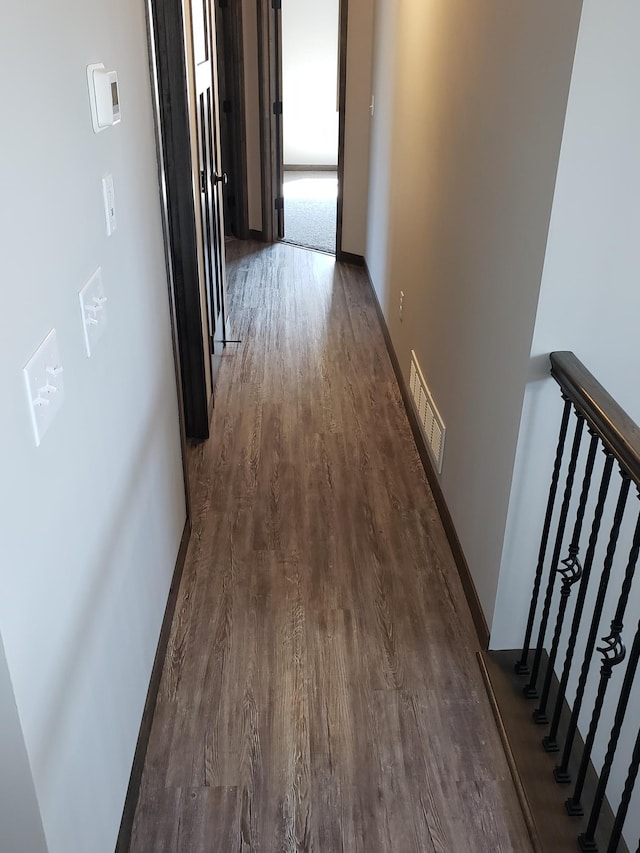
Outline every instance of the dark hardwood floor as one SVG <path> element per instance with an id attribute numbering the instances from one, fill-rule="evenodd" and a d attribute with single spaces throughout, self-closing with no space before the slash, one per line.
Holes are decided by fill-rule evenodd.
<path id="1" fill-rule="evenodd" d="M 243 343 L 227 346 L 219 376 L 211 440 L 192 449 L 193 534 L 178 600 L 136 811 L 131 851 L 327 853 L 531 851 L 528 835 L 475 658 L 477 640 L 450 551 L 414 445 L 363 269 L 335 264 L 333 258 L 284 244 L 229 243 L 229 305 L 233 335 Z"/>

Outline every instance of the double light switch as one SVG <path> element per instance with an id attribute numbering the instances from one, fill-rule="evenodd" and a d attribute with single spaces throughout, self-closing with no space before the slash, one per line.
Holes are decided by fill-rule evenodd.
<path id="1" fill-rule="evenodd" d="M 36 446 L 40 445 L 42 439 L 62 405 L 64 398 L 63 367 L 60 359 L 55 329 L 52 329 L 25 366 L 24 374 Z"/>
<path id="2" fill-rule="evenodd" d="M 102 335 L 107 323 L 106 297 L 104 291 L 101 269 L 99 267 L 79 293 L 87 356 L 90 357 L 95 346 Z"/>

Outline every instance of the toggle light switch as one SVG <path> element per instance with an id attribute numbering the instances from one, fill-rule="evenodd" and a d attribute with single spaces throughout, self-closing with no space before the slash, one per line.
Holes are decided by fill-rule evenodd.
<path id="1" fill-rule="evenodd" d="M 36 446 L 40 445 L 43 437 L 62 405 L 64 399 L 63 370 L 60 360 L 55 329 L 52 329 L 24 368 L 24 375 Z"/>
<path id="2" fill-rule="evenodd" d="M 102 335 L 107 323 L 107 313 L 106 308 L 107 298 L 104 293 L 101 271 L 99 267 L 93 275 L 81 290 L 79 294 L 82 316 L 87 356 L 91 357 L 92 350 Z"/>

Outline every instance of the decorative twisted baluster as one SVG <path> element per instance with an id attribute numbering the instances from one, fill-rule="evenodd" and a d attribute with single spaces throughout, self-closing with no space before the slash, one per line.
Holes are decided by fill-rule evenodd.
<path id="1" fill-rule="evenodd" d="M 557 567 L 558 567 L 574 480 L 584 423 L 584 418 L 576 412 L 577 419 L 567 474 L 563 499 L 559 519 L 554 549 L 538 635 L 538 639 L 529 682 L 523 689 L 524 695 L 528 698 L 534 698 L 538 696 L 536 683 L 537 681 L 553 593 Z"/>
<path id="2" fill-rule="evenodd" d="M 596 649 L 603 657 L 600 673 L 600 680 L 587 737 L 581 757 L 580 765 L 573 795 L 566 801 L 565 805 L 568 813 L 573 816 L 582 815 L 584 811 L 580 801 L 588 768 L 592 750 L 609 681 L 615 666 L 619 665 L 625 658 L 626 650 L 620 634 L 616 631 L 603 640 L 605 645 Z"/>
<path id="3" fill-rule="evenodd" d="M 515 671 L 521 675 L 528 675 L 530 671 L 528 664 L 528 657 L 530 649 L 530 644 L 537 607 L 548 540 L 555 502 L 571 409 L 571 402 L 563 393 L 564 406 L 550 488 L 540 545 L 533 589 L 532 597 L 521 655 L 515 666 Z"/>
<path id="4" fill-rule="evenodd" d="M 618 846 L 620 841 L 624 824 L 640 766 L 640 731 L 639 731 L 635 744 L 629 769 L 622 796 L 620 805 L 617 812 L 606 853 L 617 853 Z M 640 852 L 640 843 L 638 849 Z"/>
<path id="5" fill-rule="evenodd" d="M 579 581 L 583 574 L 583 570 L 578 558 L 580 537 L 591 483 L 591 479 L 599 440 L 597 434 L 590 430 L 591 439 L 587 458 L 580 497 L 570 545 L 568 551 L 568 555 L 556 569 L 562 578 L 560 600 L 552 643 L 539 707 L 533 713 L 533 720 L 539 724 L 548 724 L 546 709 L 550 688 L 567 606 L 573 585 Z"/>
<path id="6" fill-rule="evenodd" d="M 637 628 L 626 669 L 607 749 L 591 811 L 586 832 L 580 836 L 579 843 L 583 851 L 596 851 L 595 834 L 615 753 L 617 747 L 640 657 L 640 622 Z M 615 615 L 611 625 L 611 633 L 604 641 L 605 645 L 601 650 L 607 662 L 602 665 L 611 668 L 621 662 L 624 657 L 624 645 L 622 641 L 623 620 L 640 551 L 640 516 L 637 522 L 624 580 Z M 599 715 L 602 705 L 596 705 L 589 734 L 594 736 L 598 721 L 596 709 Z M 579 774 L 573 799 L 580 797 L 584 775 Z M 606 685 L 601 694 L 603 699 L 610 672 L 606 675 L 601 674 L 601 684 Z M 618 657 L 613 657 L 617 651 Z"/>
<path id="7" fill-rule="evenodd" d="M 591 660 L 594 650 L 603 607 L 620 530 L 630 486 L 630 480 L 627 474 L 621 471 L 622 480 L 618 499 L 615 511 L 594 610 L 584 654 L 575 700 L 570 719 L 561 764 L 553 770 L 556 781 L 562 784 L 570 783 L 571 779 L 568 769 L 579 716 L 584 695 Z M 570 807 L 571 799 L 566 802 L 567 810 L 571 813 Z"/>
<path id="8" fill-rule="evenodd" d="M 613 455 L 605 449 L 604 451 L 606 458 L 602 476 L 583 568 L 583 574 L 576 602 L 563 670 L 555 705 L 549 734 L 543 739 L 543 746 L 547 752 L 557 752 L 559 748 L 557 741 L 557 736 L 570 673 L 589 581 L 603 514 L 609 487 L 614 461 Z"/>

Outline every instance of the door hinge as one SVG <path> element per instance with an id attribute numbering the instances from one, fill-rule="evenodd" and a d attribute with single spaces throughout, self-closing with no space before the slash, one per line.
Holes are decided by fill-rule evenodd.
<path id="1" fill-rule="evenodd" d="M 281 101 L 275 101 L 273 104 L 273 111 L 274 115 L 282 115 L 283 111 L 283 102 Z"/>
<path id="2" fill-rule="evenodd" d="M 229 99 L 224 99 L 222 105 L 222 109 L 223 113 L 228 114 L 232 113 L 232 101 Z"/>
<path id="3" fill-rule="evenodd" d="M 276 210 L 284 210 L 284 198 L 282 197 L 277 197 L 275 200 L 274 206 Z"/>
<path id="4" fill-rule="evenodd" d="M 215 350 L 214 349 L 214 339 L 212 335 L 210 335 L 209 338 L 209 349 L 210 355 L 213 355 Z"/>
<path id="5" fill-rule="evenodd" d="M 206 178 L 205 171 L 201 169 L 200 174 L 200 190 L 203 195 L 206 191 Z"/>
<path id="6" fill-rule="evenodd" d="M 272 8 L 277 11 L 277 10 L 281 10 L 282 5 L 281 0 L 272 0 Z"/>

